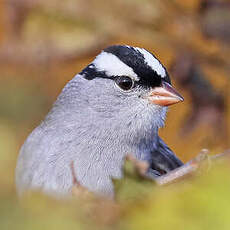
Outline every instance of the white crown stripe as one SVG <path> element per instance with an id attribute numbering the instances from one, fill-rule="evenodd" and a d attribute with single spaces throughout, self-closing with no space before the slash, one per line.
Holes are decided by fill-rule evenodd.
<path id="1" fill-rule="evenodd" d="M 102 53 L 98 55 L 92 63 L 93 63 L 98 71 L 105 71 L 105 73 L 109 76 L 121 76 L 123 75 L 131 77 L 133 80 L 138 81 L 139 79 L 137 75 L 133 70 L 133 69 L 121 61 L 118 57 L 111 53 L 108 53 L 103 51 Z"/>
<path id="2" fill-rule="evenodd" d="M 163 79 L 166 76 L 166 72 L 164 68 L 160 62 L 150 53 L 146 50 L 142 48 L 136 47 L 134 48 L 141 53 L 142 54 L 143 54 L 146 64 L 151 67 L 154 71 L 156 71 L 158 75 L 160 75 Z"/>

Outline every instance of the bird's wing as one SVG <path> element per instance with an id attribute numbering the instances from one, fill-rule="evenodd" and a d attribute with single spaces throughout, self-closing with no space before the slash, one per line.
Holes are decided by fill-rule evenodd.
<path id="1" fill-rule="evenodd" d="M 156 150 L 155 149 L 152 153 L 152 163 L 150 169 L 150 170 L 159 172 L 160 175 L 164 174 L 170 171 L 183 165 L 182 161 L 175 155 L 172 151 L 164 142 L 159 136 L 158 138 L 158 144 Z"/>

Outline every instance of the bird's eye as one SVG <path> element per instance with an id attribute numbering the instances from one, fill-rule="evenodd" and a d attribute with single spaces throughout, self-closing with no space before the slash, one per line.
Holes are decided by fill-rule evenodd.
<path id="1" fill-rule="evenodd" d="M 126 91 L 132 89 L 133 85 L 134 87 L 134 82 L 130 77 L 124 76 L 120 76 L 116 78 L 115 81 L 116 83 L 121 89 Z"/>

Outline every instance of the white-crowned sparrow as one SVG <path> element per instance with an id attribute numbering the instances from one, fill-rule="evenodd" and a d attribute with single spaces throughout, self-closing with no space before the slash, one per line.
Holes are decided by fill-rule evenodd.
<path id="1" fill-rule="evenodd" d="M 159 176 L 182 165 L 182 163 L 167 146 L 158 135 L 158 129 L 163 126 L 168 106 L 184 100 L 172 87 L 169 76 L 165 68 L 156 57 L 145 49 L 127 46 L 115 45 L 105 49 L 84 69 L 71 80 L 64 88 L 45 119 L 28 137 L 21 149 L 16 169 L 16 183 L 18 192 L 21 193 L 28 189 L 38 189 L 52 195 L 69 195 L 73 184 L 73 174 L 70 166 L 73 165 L 74 176 L 81 185 L 98 194 L 112 196 L 114 192 L 111 178 L 121 178 L 124 157 L 128 154 L 132 154 L 137 159 L 147 161 L 150 165 L 148 176 Z"/>

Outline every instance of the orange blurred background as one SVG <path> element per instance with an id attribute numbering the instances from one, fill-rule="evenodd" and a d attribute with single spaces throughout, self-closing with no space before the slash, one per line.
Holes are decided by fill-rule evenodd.
<path id="1" fill-rule="evenodd" d="M 228 1 L 220 0 L 189 0 L 185 1 L 173 0 L 119 0 L 115 1 L 97 0 L 68 0 L 64 1 L 52 0 L 3 0 L 0 4 L 0 149 L 0 174 L 1 186 L 7 185 L 14 190 L 14 170 L 19 149 L 27 136 L 39 123 L 49 110 L 55 99 L 65 84 L 69 80 L 93 59 L 106 46 L 114 44 L 125 44 L 146 48 L 155 54 L 168 69 L 173 82 L 178 90 L 185 98 L 184 102 L 170 108 L 165 128 L 160 131 L 161 136 L 183 161 L 187 161 L 198 154 L 204 148 L 208 148 L 211 154 L 219 153 L 229 148 L 230 122 L 229 110 L 230 106 L 229 82 L 230 70 L 230 30 L 230 6 Z M 187 80 L 183 81 L 179 78 L 183 66 L 187 71 Z M 199 75 L 192 75 L 191 69 L 198 71 Z"/>

